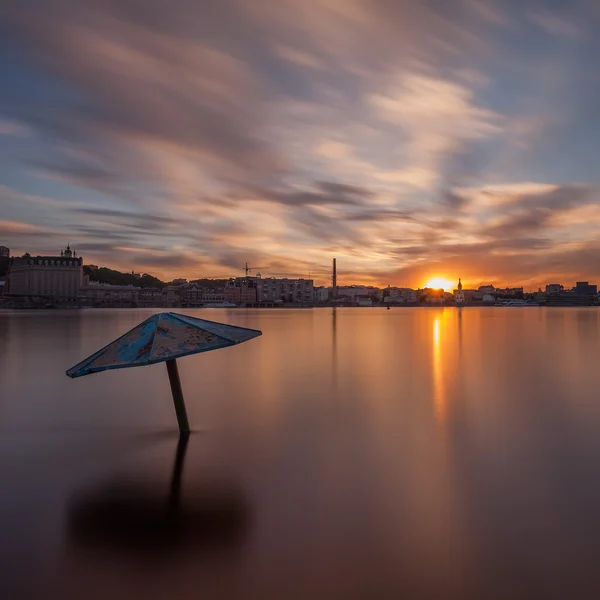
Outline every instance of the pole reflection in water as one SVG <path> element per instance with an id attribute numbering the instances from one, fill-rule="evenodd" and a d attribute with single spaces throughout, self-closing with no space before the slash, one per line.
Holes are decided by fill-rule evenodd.
<path id="1" fill-rule="evenodd" d="M 337 385 L 337 318 L 336 307 L 332 307 L 332 354 L 331 358 L 332 366 L 332 382 Z"/>
<path id="2" fill-rule="evenodd" d="M 162 485 L 153 481 L 142 483 L 135 475 L 111 481 L 74 499 L 68 510 L 69 538 L 75 548 L 105 553 L 109 556 L 114 552 L 134 560 L 150 557 L 170 562 L 184 551 L 196 556 L 200 554 L 213 558 L 239 548 L 247 532 L 249 521 L 249 508 L 243 495 L 235 486 L 213 477 L 205 477 L 203 481 L 195 480 L 187 490 L 182 488 L 183 467 L 190 436 L 182 435 L 178 441 L 170 485 Z"/>

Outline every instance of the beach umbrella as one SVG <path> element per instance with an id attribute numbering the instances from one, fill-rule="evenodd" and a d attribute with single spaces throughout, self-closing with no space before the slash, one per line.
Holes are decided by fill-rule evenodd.
<path id="1" fill-rule="evenodd" d="M 108 370 L 151 365 L 155 363 L 166 362 L 179 428 L 182 433 L 190 432 L 176 359 L 185 356 L 232 346 L 244 342 L 261 335 L 261 331 L 224 324 L 170 312 L 165 312 L 154 315 L 78 364 L 66 371 L 67 376 L 74 378 Z"/>

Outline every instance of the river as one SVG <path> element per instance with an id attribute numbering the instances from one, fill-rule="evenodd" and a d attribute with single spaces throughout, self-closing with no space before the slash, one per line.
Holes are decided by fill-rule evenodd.
<path id="1" fill-rule="evenodd" d="M 239 346 L 178 360 L 192 430 L 188 443 L 179 443 L 165 365 L 115 371 L 69 380 L 64 371 L 155 312 L 142 310 L 0 311 L 0 598 L 145 598 L 241 598 L 245 599 L 338 598 L 593 598 L 600 594 L 600 414 L 599 311 L 595 308 L 374 308 L 242 310 L 209 309 L 180 312 L 263 331 L 263 336 Z"/>

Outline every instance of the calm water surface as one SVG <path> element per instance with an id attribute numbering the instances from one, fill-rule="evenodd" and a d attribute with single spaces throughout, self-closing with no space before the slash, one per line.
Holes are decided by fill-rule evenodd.
<path id="1" fill-rule="evenodd" d="M 375 309 L 201 310 L 182 312 L 264 331 L 262 337 L 241 346 L 179 360 L 193 434 L 186 445 L 180 443 L 164 365 L 117 371 L 71 380 L 63 372 L 152 313 L 140 310 L 0 312 L 0 598 L 238 598 L 277 599 L 314 598 L 600 598 L 600 322 L 596 308 Z"/>

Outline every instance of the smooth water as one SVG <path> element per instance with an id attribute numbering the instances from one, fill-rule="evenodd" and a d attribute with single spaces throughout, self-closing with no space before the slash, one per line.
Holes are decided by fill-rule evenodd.
<path id="1" fill-rule="evenodd" d="M 207 310 L 182 311 L 205 318 L 263 330 L 263 336 L 242 345 L 178 361 L 193 435 L 179 445 L 165 365 L 109 372 L 70 381 L 64 371 L 146 318 L 153 310 L 0 311 L 0 598 L 231 598 L 284 599 L 307 598 L 597 598 L 600 593 L 600 410 L 599 311 L 594 308 L 466 308 Z"/>

